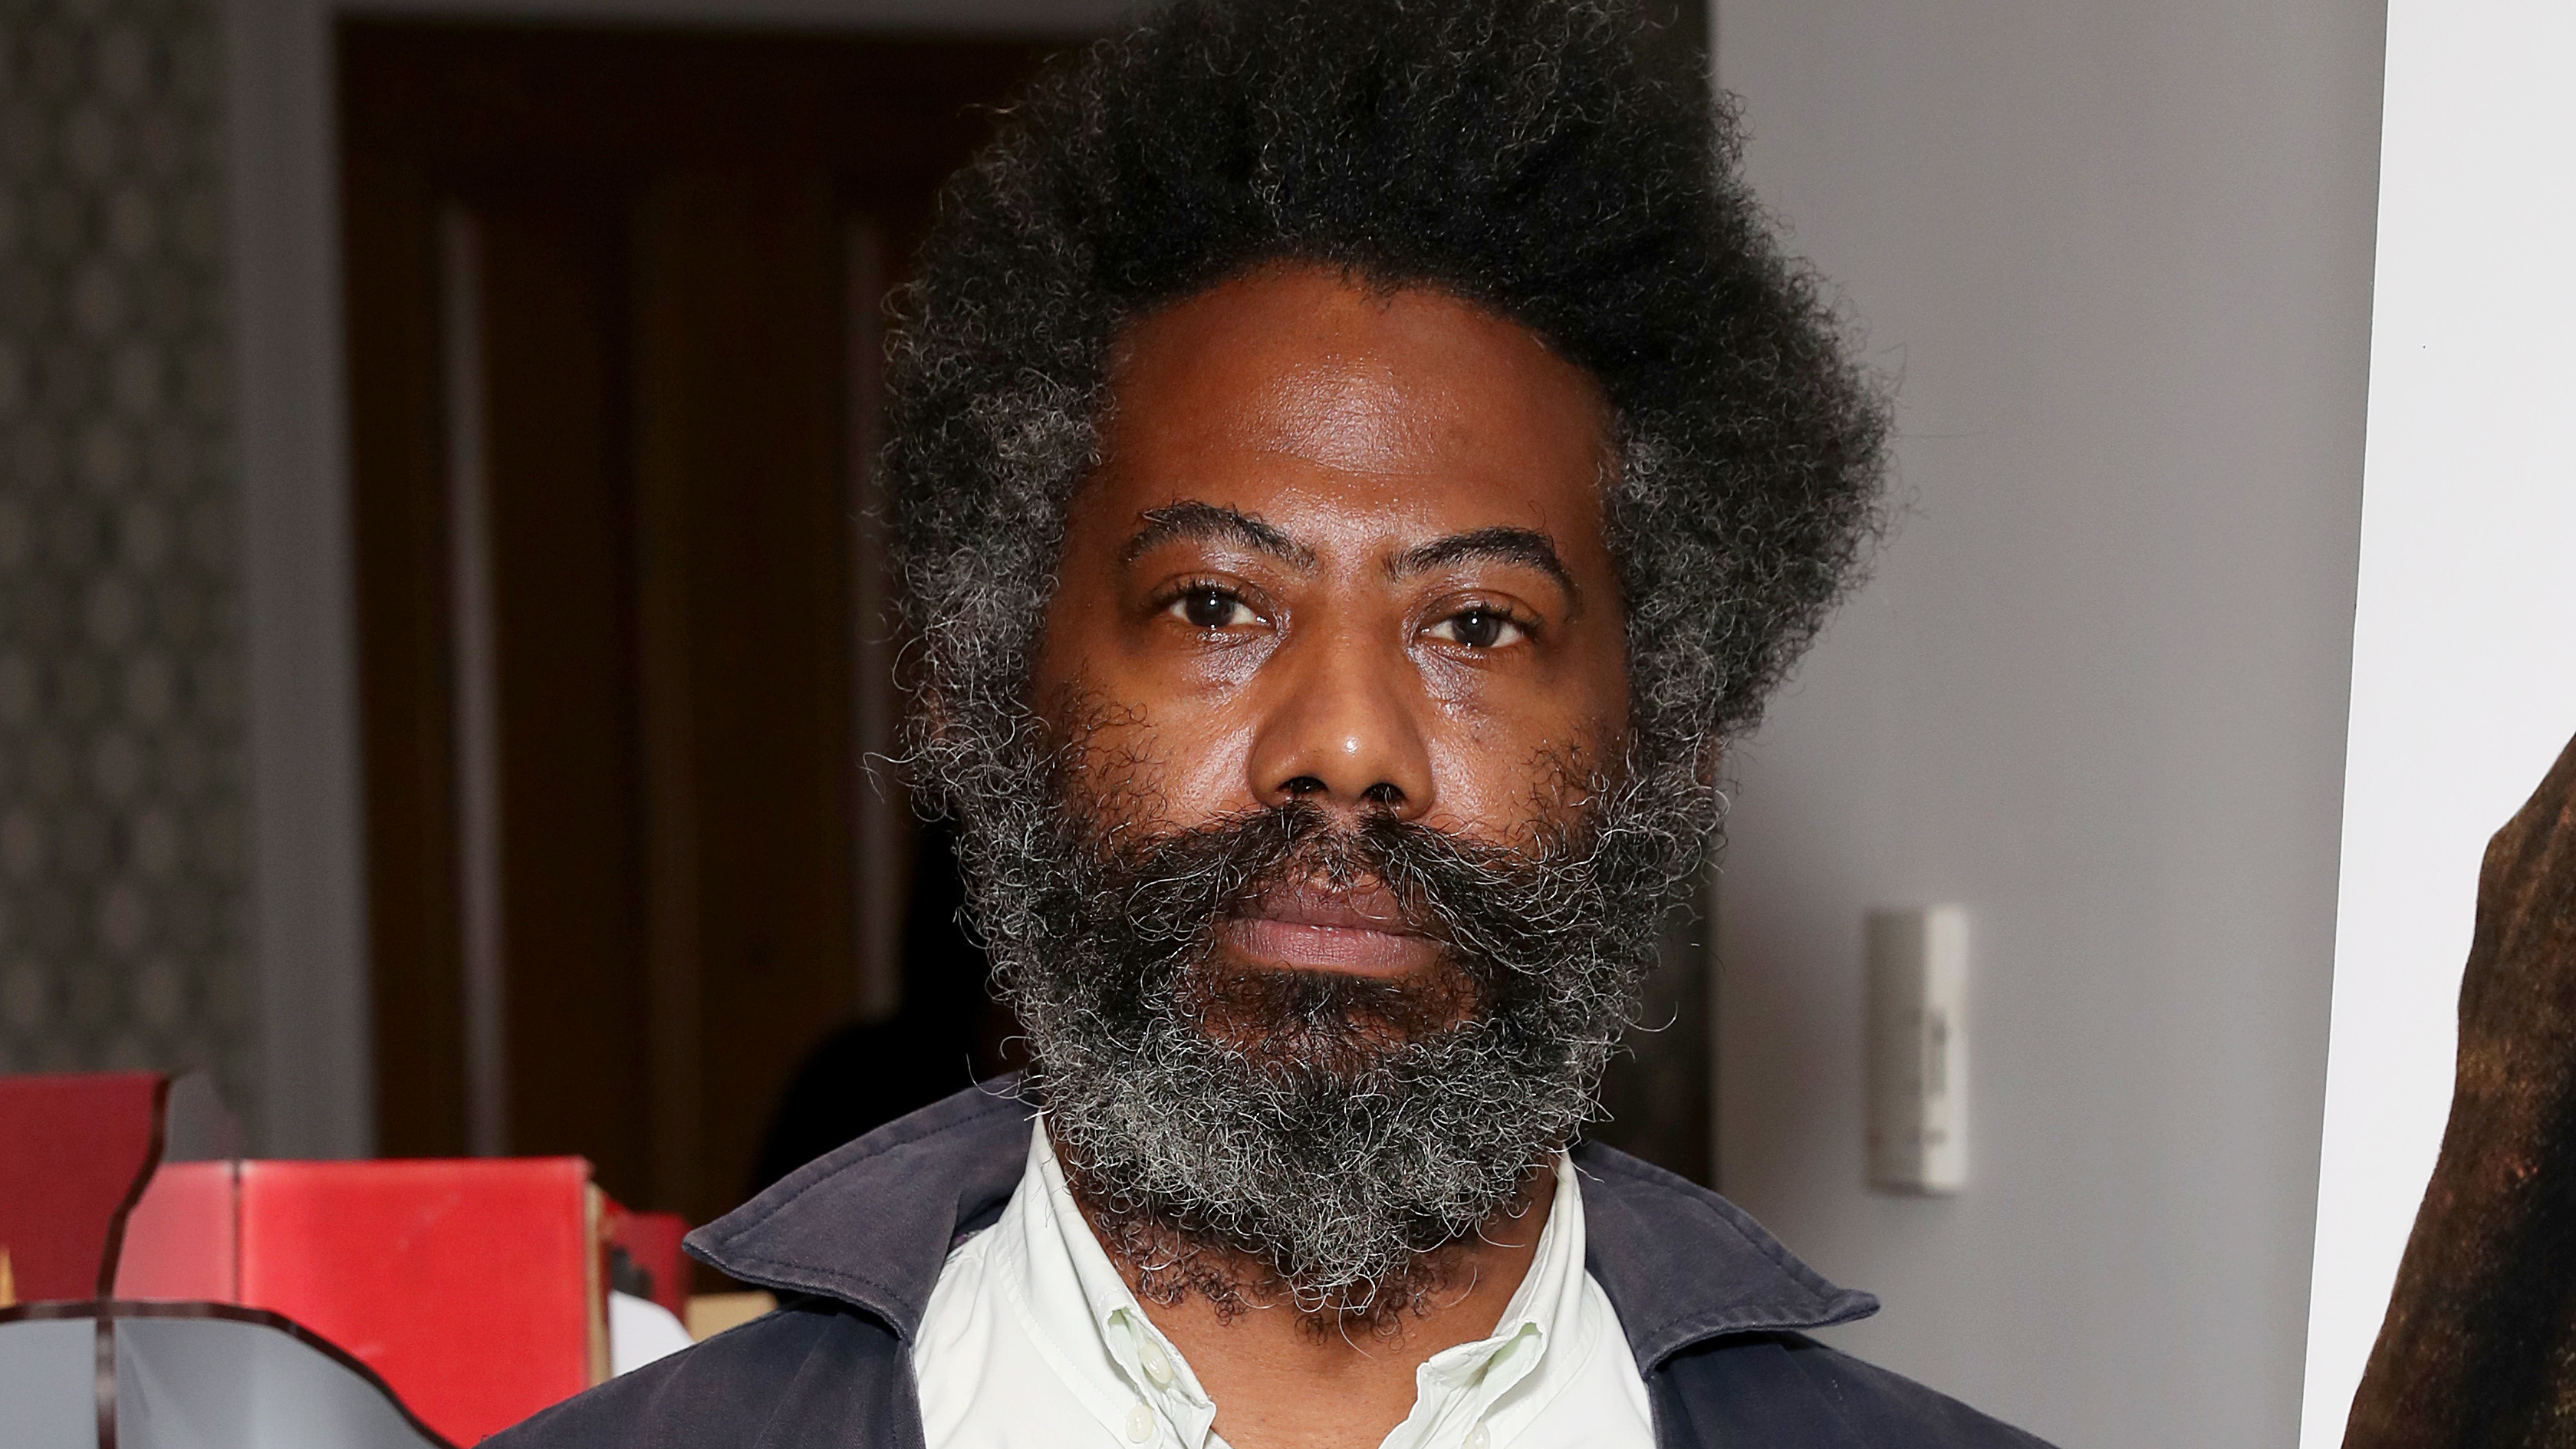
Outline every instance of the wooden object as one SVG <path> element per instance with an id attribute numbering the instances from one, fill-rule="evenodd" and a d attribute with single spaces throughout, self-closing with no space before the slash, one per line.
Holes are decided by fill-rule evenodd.
<path id="1" fill-rule="evenodd" d="M 2462 983 L 2456 1087 L 2443 1145 L 2405 1254 L 2390 1306 L 2348 1420 L 2345 1449 L 2503 1449 L 2576 1443 L 2576 740 L 2572 740 L 2533 797 L 2492 840 L 2484 857 L 2474 938 Z"/>
<path id="2" fill-rule="evenodd" d="M 749 1291 L 692 1295 L 687 1301 L 683 1318 L 685 1327 L 693 1340 L 701 1341 L 776 1310 L 778 1304 L 774 1295 L 765 1291 Z"/>

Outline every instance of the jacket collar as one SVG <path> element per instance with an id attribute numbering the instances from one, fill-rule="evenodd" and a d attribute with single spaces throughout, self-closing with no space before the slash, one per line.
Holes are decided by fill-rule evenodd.
<path id="1" fill-rule="evenodd" d="M 997 1217 L 1021 1178 L 1035 1109 L 1012 1095 L 1017 1080 L 1004 1078 L 969 1089 L 837 1148 L 686 1239 L 691 1254 L 743 1282 L 845 1302 L 882 1320 L 906 1343 L 913 1339 L 952 1244 Z M 1814 1329 L 1876 1312 L 1874 1297 L 1836 1287 L 1799 1261 L 1735 1206 L 1713 1193 L 1612 1149 L 1586 1143 L 1573 1154 L 1583 1181 L 1588 1267 L 1617 1310 L 1640 1366 L 1648 1371 L 1685 1347 L 1723 1334 Z"/>
<path id="2" fill-rule="evenodd" d="M 1811 1330 L 1868 1317 L 1880 1307 L 1873 1295 L 1838 1287 L 1801 1262 L 1738 1207 L 1715 1193 L 1615 1149 L 1586 1142 L 1572 1153 L 1583 1184 L 1588 1267 L 1618 1313 L 1638 1363 L 1649 1371 L 1683 1348 L 1724 1334 Z"/>

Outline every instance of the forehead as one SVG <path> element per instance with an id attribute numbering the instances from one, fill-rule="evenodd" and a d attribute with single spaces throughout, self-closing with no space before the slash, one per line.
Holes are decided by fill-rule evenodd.
<path id="1" fill-rule="evenodd" d="M 1402 534 L 1506 524 L 1547 529 L 1578 552 L 1599 548 L 1598 490 L 1609 462 L 1609 408 L 1594 380 L 1525 327 L 1434 289 L 1373 289 L 1322 267 L 1278 267 L 1240 276 L 1139 319 L 1122 334 L 1113 361 L 1098 497 L 1111 527 L 1180 497 L 1229 506 L 1326 534 L 1352 524 Z"/>

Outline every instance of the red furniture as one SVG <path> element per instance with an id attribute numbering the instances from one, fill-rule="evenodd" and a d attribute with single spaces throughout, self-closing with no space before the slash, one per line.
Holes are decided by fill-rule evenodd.
<path id="1" fill-rule="evenodd" d="M 675 1213 L 635 1212 L 610 1201 L 608 1205 L 607 1230 L 609 1244 L 649 1277 L 650 1298 L 677 1317 L 685 1317 L 690 1268 L 681 1248 L 687 1229 L 685 1220 Z"/>
<path id="2" fill-rule="evenodd" d="M 21 1302 L 62 1304 L 18 1314 L 97 1316 L 99 1299 L 117 1298 L 116 1318 L 213 1312 L 184 1305 L 222 1305 L 277 1314 L 371 1370 L 427 1428 L 455 1444 L 469 1444 L 608 1377 L 607 1307 L 612 1246 L 649 1277 L 651 1296 L 676 1314 L 685 1309 L 687 1269 L 678 1245 L 685 1226 L 675 1215 L 628 1212 L 605 1199 L 582 1158 L 312 1162 L 232 1160 L 161 1163 L 169 1083 L 152 1072 L 0 1079 L 0 1236 Z"/>
<path id="3" fill-rule="evenodd" d="M 155 1072 L 125 1072 L 71 1075 L 0 1076 L 0 1250 L 7 1254 L 16 1299 L 23 1302 L 93 1299 L 106 1293 L 121 1213 L 141 1190 L 160 1154 L 161 1111 L 168 1080 Z"/>
<path id="4" fill-rule="evenodd" d="M 332 1342 L 378 1374 L 429 1427 L 459 1445 L 473 1442 L 607 1377 L 603 1222 L 606 1206 L 581 1158 L 330 1162 L 252 1161 L 172 1165 L 157 1176 L 135 1212 L 118 1297 L 226 1302 L 278 1313 Z"/>

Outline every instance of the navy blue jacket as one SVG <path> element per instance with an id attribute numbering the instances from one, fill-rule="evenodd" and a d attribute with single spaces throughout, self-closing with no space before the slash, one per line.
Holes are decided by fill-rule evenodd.
<path id="1" fill-rule="evenodd" d="M 775 1290 L 783 1308 L 571 1399 L 486 1442 L 497 1449 L 675 1449 L 714 1446 L 919 1449 L 924 1432 L 907 1350 L 952 1244 L 998 1218 L 1025 1169 L 1031 1109 L 980 1087 L 954 1096 L 835 1150 L 689 1238 L 689 1251 L 735 1278 Z M 1583 1182 L 1588 1268 L 1616 1308 L 1647 1384 L 1659 1446 L 1819 1449 L 1823 1446 L 1918 1446 L 1935 1449 L 2045 1449 L 2039 1441 L 1920 1386 L 1808 1340 L 1799 1332 L 1872 1314 L 1876 1300 L 1824 1281 L 1723 1198 L 1614 1150 L 1586 1145 L 1574 1154 Z"/>

